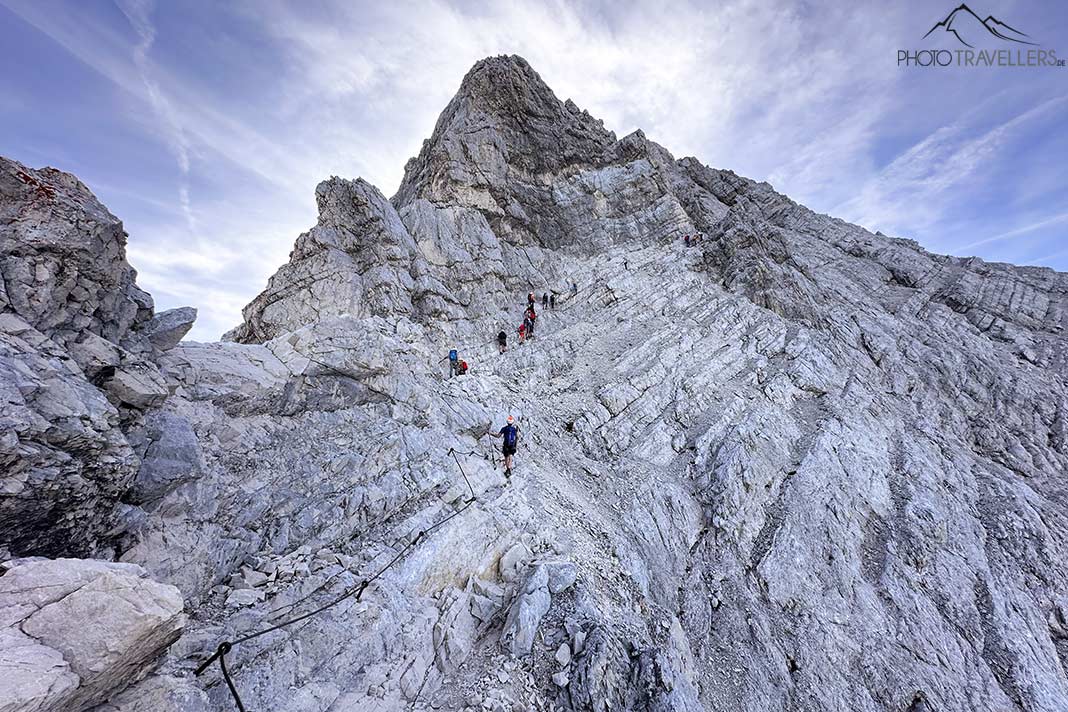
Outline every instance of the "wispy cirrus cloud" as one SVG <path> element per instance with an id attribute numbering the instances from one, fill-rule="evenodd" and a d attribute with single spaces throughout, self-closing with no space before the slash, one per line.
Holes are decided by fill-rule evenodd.
<path id="1" fill-rule="evenodd" d="M 1067 95 L 1047 99 L 992 126 L 977 126 L 977 121 L 986 112 L 972 111 L 951 124 L 942 126 L 905 150 L 861 185 L 855 196 L 834 207 L 832 211 L 860 224 L 880 227 L 894 232 L 909 231 L 924 232 L 933 228 L 950 212 L 962 207 L 954 204 L 961 201 L 974 202 L 974 188 L 990 178 L 1000 160 L 1018 160 L 1018 153 L 1006 151 L 1030 130 L 1040 127 L 1061 114 L 1068 99 Z M 960 249 L 967 250 L 989 244 L 1057 222 L 1048 219 L 1032 226 L 1007 231 L 962 245 Z"/>
<path id="2" fill-rule="evenodd" d="M 155 4 L 150 0 L 118 0 L 118 6 L 129 21 L 140 39 L 133 49 L 133 60 L 142 80 L 149 101 L 159 119 L 166 140 L 175 155 L 182 178 L 177 190 L 180 205 L 189 230 L 195 235 L 198 231 L 189 194 L 188 177 L 190 170 L 190 143 L 177 114 L 157 82 L 153 79 L 149 53 L 156 36 L 156 30 L 150 17 Z"/>
<path id="3" fill-rule="evenodd" d="M 1063 212 L 1048 218 L 1003 232 L 960 246 L 956 251 L 962 253 L 987 245 L 1007 240 L 1050 227 L 1068 224 L 1068 212 Z M 1049 259 L 1051 254 L 1037 260 Z M 1059 254 L 1063 252 L 1059 250 L 1052 254 Z"/>

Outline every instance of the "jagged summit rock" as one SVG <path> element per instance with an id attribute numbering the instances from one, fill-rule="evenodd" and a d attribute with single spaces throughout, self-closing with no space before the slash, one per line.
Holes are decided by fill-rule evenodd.
<path id="1" fill-rule="evenodd" d="M 0 158 L 0 250 L 4 279 L 0 292 L 0 305 L 64 346 L 87 332 L 121 345 L 132 327 L 151 315 L 152 299 L 135 285 L 136 273 L 125 260 L 126 236 L 120 221 L 107 210 L 78 178 L 50 167 L 35 171 L 14 161 Z"/>
<path id="2" fill-rule="evenodd" d="M 512 180 L 534 183 L 569 166 L 592 164 L 615 139 L 615 135 L 571 101 L 561 102 L 524 59 L 517 56 L 500 56 L 479 61 L 466 75 L 457 93 L 441 115 L 432 136 L 424 145 L 419 155 L 407 164 L 403 181 L 393 203 L 401 207 L 418 198 L 441 204 L 488 207 L 493 199 L 482 191 L 492 192 L 497 184 Z"/>
<path id="3" fill-rule="evenodd" d="M 428 274 L 427 263 L 393 206 L 377 189 L 361 179 L 351 181 L 334 177 L 319 184 L 316 189 L 319 218 L 316 226 L 298 238 L 290 255 L 290 261 L 271 277 L 265 290 L 244 309 L 245 323 L 225 337 L 243 342 L 261 342 L 329 316 L 438 316 L 443 303 L 440 294 L 443 290 Z"/>
<path id="4" fill-rule="evenodd" d="M 232 343 L 168 343 L 184 317 L 128 328 L 124 339 L 56 343 L 8 306 L 0 316 L 0 397 L 15 405 L 1 440 L 0 545 L 21 554 L 91 553 L 141 566 L 156 580 L 179 587 L 192 612 L 184 633 L 148 677 L 110 700 L 99 712 L 203 712 L 232 704 L 216 666 L 197 679 L 189 674 L 217 646 L 334 602 L 319 614 L 233 647 L 228 666 L 248 709 L 527 710 L 671 712 L 837 709 L 1063 712 L 1068 693 L 1068 526 L 1063 473 L 1068 470 L 1068 274 L 947 256 L 813 212 L 761 183 L 672 154 L 638 131 L 618 139 L 569 103 L 558 101 L 522 59 L 487 59 L 470 72 L 392 201 L 362 180 L 329 179 L 318 187 L 319 219 L 244 314 Z M 529 291 L 556 293 L 557 309 L 541 310 L 536 339 L 498 355 L 493 336 L 516 328 Z M 523 437 L 510 481 L 489 439 L 507 413 L 518 417 Z M 46 676 L 45 703 L 59 704 L 72 681 L 52 652 L 29 647 Z M 129 355 L 142 342 L 142 364 L 162 380 L 137 389 Z M 446 379 L 443 360 L 453 347 L 472 365 L 468 375 Z M 37 194 L 19 188 L 0 214 L 21 214 Z M 0 651 L 28 651 L 17 634 L 0 641 Z M 15 265 L 37 259 L 9 240 Z"/>
<path id="5" fill-rule="evenodd" d="M 271 278 L 264 292 L 244 309 L 244 323 L 225 336 L 241 342 L 259 342 L 323 316 L 349 314 L 409 317 L 449 339 L 467 340 L 482 324 L 471 324 L 472 313 L 496 317 L 518 292 L 548 281 L 564 284 L 570 271 L 565 252 L 588 255 L 612 245 L 663 237 L 694 228 L 694 221 L 727 209 L 680 171 L 670 153 L 637 131 L 620 140 L 572 102 L 561 102 L 521 57 L 495 57 L 480 62 L 468 73 L 418 157 L 409 162 L 400 191 L 389 203 L 367 182 L 331 179 L 318 187 L 319 224 L 298 239 L 288 263 Z M 703 201 L 703 211 L 689 215 L 682 201 Z"/>

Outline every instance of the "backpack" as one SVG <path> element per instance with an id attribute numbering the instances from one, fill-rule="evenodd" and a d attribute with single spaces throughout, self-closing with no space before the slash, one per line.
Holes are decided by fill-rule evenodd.
<path id="1" fill-rule="evenodd" d="M 507 426 L 503 429 L 503 434 L 504 444 L 509 447 L 514 447 L 517 441 L 518 429 L 515 425 Z"/>
<path id="2" fill-rule="evenodd" d="M 449 351 L 449 359 L 452 363 L 453 362 L 457 361 L 458 357 L 458 351 L 454 349 Z"/>

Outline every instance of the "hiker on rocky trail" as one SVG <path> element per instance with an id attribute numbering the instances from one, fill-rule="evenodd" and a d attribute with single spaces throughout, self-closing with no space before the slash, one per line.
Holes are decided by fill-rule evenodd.
<path id="1" fill-rule="evenodd" d="M 577 294 L 578 288 L 576 283 L 572 282 L 570 287 L 571 295 L 574 296 Z"/>
<path id="2" fill-rule="evenodd" d="M 519 430 L 512 415 L 507 416 L 507 424 L 496 433 L 490 433 L 491 436 L 498 438 L 503 438 L 502 453 L 504 457 L 505 473 L 506 477 L 511 477 L 512 471 L 512 458 L 516 451 L 519 437 Z"/>
<path id="3" fill-rule="evenodd" d="M 542 298 L 542 303 L 543 309 L 548 308 L 549 298 L 548 293 L 543 293 Z"/>
<path id="4" fill-rule="evenodd" d="M 528 301 L 528 308 L 533 308 L 536 300 L 534 292 L 529 292 L 527 297 Z"/>
<path id="5" fill-rule="evenodd" d="M 549 308 L 551 309 L 555 309 L 555 302 L 556 300 L 555 293 L 554 293 L 549 296 Z"/>
<path id="6" fill-rule="evenodd" d="M 468 365 L 466 361 L 461 359 L 457 365 L 456 374 L 457 376 L 466 374 L 468 370 Z"/>
<path id="7" fill-rule="evenodd" d="M 533 305 L 530 305 L 525 314 L 525 322 L 527 325 L 527 336 L 532 338 L 535 334 L 535 324 L 537 316 Z"/>
<path id="8" fill-rule="evenodd" d="M 498 333 L 497 338 L 497 343 L 500 355 L 501 354 L 505 353 L 507 350 L 507 337 L 506 332 L 502 330 Z"/>
<path id="9" fill-rule="evenodd" d="M 686 247 L 690 246 L 691 242 L 689 234 L 686 234 L 684 238 L 684 242 Z"/>
<path id="10" fill-rule="evenodd" d="M 523 343 L 525 341 L 527 330 L 527 321 L 525 320 L 520 326 L 518 330 L 518 337 L 519 343 Z"/>
<path id="11" fill-rule="evenodd" d="M 449 378 L 455 377 L 458 373 L 459 363 L 458 351 L 455 349 L 450 350 L 448 355 L 449 365 Z"/>

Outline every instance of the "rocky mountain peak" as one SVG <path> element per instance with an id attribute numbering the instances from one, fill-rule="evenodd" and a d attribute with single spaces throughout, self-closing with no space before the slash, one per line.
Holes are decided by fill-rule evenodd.
<path id="1" fill-rule="evenodd" d="M 506 114 L 523 108 L 537 111 L 540 103 L 547 112 L 558 101 L 552 91 L 525 59 L 517 55 L 500 55 L 485 58 L 475 63 L 464 77 L 456 95 L 480 105 L 487 111 L 496 110 Z"/>
<path id="2" fill-rule="evenodd" d="M 572 101 L 562 102 L 523 58 L 516 56 L 499 56 L 481 60 L 465 76 L 457 93 L 443 112 L 430 139 L 425 142 L 419 155 L 406 165 L 405 175 L 394 202 L 399 208 L 422 196 L 436 202 L 450 201 L 463 203 L 468 188 L 480 189 L 496 179 L 516 179 L 528 181 L 571 165 L 592 163 L 615 139 L 614 133 L 605 129 L 603 123 L 578 108 Z"/>

